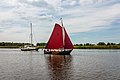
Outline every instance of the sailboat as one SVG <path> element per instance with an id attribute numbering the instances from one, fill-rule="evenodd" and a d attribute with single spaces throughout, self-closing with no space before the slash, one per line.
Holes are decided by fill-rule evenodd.
<path id="1" fill-rule="evenodd" d="M 30 23 L 31 33 L 30 35 L 31 41 L 30 45 L 25 45 L 22 49 L 21 47 L 21 51 L 31 51 L 35 50 L 38 51 L 39 49 L 39 47 L 35 46 L 34 46 L 32 42 L 33 42 L 33 38 L 32 40 L 33 36 L 32 31 L 32 23 Z"/>
<path id="2" fill-rule="evenodd" d="M 63 22 L 61 17 L 60 21 L 61 19 L 61 24 L 60 26 L 57 22 L 55 25 L 52 33 L 49 39 L 47 44 L 46 45 L 44 50 L 44 54 L 48 54 L 63 55 L 70 55 L 70 54 L 73 49 L 73 45 L 66 31 L 64 25 L 63 27 Z"/>

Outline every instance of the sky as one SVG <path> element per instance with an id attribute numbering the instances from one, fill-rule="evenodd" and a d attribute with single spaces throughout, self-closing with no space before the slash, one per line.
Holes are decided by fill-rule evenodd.
<path id="1" fill-rule="evenodd" d="M 49 38 L 56 22 L 60 24 L 60 18 L 62 18 L 64 23 L 64 25 L 73 44 L 80 43 L 86 43 L 111 42 L 120 43 L 120 0 L 0 0 L 0 42 L 29 42 L 30 40 L 30 23 L 34 24 L 33 25 L 33 37 L 34 43 L 45 42 L 47 42 Z"/>

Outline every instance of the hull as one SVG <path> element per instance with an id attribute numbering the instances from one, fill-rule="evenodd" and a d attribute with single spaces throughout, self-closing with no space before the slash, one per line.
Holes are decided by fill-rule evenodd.
<path id="1" fill-rule="evenodd" d="M 63 51 L 50 51 L 44 50 L 44 54 L 48 54 L 59 55 L 70 55 L 70 54 L 72 50 L 73 49 L 69 50 L 64 51 L 66 50 Z"/>
<path id="2" fill-rule="evenodd" d="M 21 51 L 38 51 L 40 49 L 38 48 L 32 48 L 34 49 L 30 48 L 31 49 L 27 48 L 21 48 Z"/>

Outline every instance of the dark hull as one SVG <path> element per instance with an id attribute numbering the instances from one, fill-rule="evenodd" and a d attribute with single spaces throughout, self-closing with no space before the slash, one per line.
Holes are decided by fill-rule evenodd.
<path id="1" fill-rule="evenodd" d="M 70 55 L 70 54 L 72 50 L 62 51 L 48 51 L 44 50 L 44 54 L 48 54 L 59 55 Z"/>
<path id="2" fill-rule="evenodd" d="M 39 49 L 40 48 L 30 49 L 23 49 L 25 48 L 21 49 L 21 51 L 38 51 Z"/>

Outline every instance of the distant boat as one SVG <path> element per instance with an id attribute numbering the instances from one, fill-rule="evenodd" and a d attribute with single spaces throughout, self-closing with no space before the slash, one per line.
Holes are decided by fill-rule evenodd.
<path id="1" fill-rule="evenodd" d="M 32 30 L 32 23 L 30 23 L 31 33 L 30 35 L 31 41 L 30 45 L 25 45 L 22 49 L 21 47 L 21 51 L 31 51 L 35 50 L 38 51 L 39 49 L 39 47 L 33 45 L 32 40 L 33 42 L 32 37 L 33 39 L 32 35 L 33 37 Z"/>
<path id="2" fill-rule="evenodd" d="M 61 23 L 62 25 L 60 25 L 56 23 L 54 27 L 53 31 L 49 39 L 47 44 L 46 45 L 45 49 L 44 50 L 44 54 L 49 54 L 64 55 L 70 55 L 70 53 L 73 49 L 73 45 L 66 31 L 64 26 L 63 26 L 63 22 L 61 18 Z"/>

